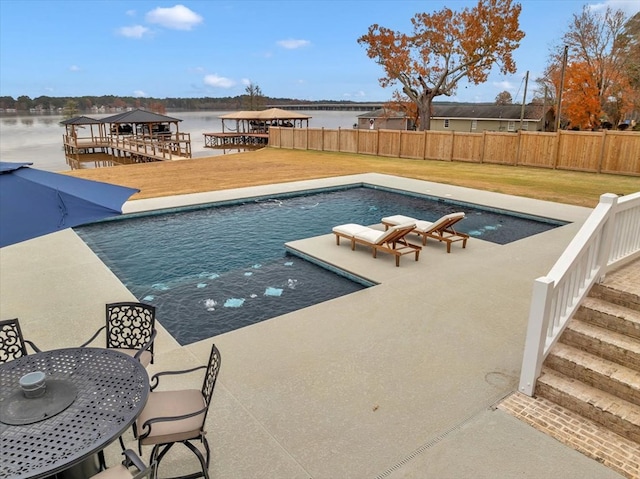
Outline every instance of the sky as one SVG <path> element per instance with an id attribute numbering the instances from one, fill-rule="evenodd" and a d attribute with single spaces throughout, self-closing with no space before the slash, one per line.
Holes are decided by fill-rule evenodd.
<path id="1" fill-rule="evenodd" d="M 476 5 L 477 1 L 441 0 L 197 0 L 151 1 L 121 0 L 0 0 L 0 96 L 96 96 L 107 95 L 165 98 L 232 97 L 243 94 L 249 83 L 258 86 L 264 96 L 316 101 L 328 100 L 339 101 L 380 102 L 389 100 L 397 87 L 381 88 L 378 79 L 385 74 L 382 68 L 366 56 L 366 49 L 356 41 L 373 23 L 404 33 L 411 33 L 411 17 L 420 12 L 432 13 L 446 6 L 456 11 Z M 525 75 L 529 72 L 527 99 L 531 99 L 534 80 L 542 75 L 552 46 L 558 45 L 572 18 L 586 5 L 600 10 L 609 6 L 622 9 L 629 17 L 640 10 L 640 0 L 521 0 L 520 27 L 526 34 L 514 56 L 518 72 L 505 76 L 494 67 L 486 83 L 472 86 L 461 81 L 454 97 L 437 97 L 440 101 L 493 102 L 498 93 L 507 90 L 517 103 L 523 100 Z"/>

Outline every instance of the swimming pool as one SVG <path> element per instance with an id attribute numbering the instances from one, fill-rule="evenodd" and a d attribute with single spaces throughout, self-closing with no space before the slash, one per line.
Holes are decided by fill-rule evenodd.
<path id="1" fill-rule="evenodd" d="M 455 211 L 465 211 L 466 217 L 458 229 L 474 237 L 500 244 L 504 244 L 554 228 L 565 223 L 542 218 L 519 216 L 503 211 L 486 209 L 473 205 L 365 185 L 237 201 L 227 204 L 127 216 L 86 226 L 75 228 L 76 232 L 139 300 L 156 306 L 160 323 L 183 345 L 223 333 L 363 289 L 368 286 L 285 253 L 284 243 L 308 237 L 328 234 L 333 226 L 343 223 L 377 224 L 383 216 L 402 214 L 430 221 Z"/>

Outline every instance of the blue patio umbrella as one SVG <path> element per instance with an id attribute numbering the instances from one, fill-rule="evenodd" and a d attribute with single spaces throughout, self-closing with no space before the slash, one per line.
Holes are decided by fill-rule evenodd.
<path id="1" fill-rule="evenodd" d="M 16 163 L 0 162 L 0 247 L 2 247 L 71 227 L 96 221 L 121 214 L 122 205 L 130 196 L 140 190 L 45 171 L 28 167 L 33 163 Z"/>

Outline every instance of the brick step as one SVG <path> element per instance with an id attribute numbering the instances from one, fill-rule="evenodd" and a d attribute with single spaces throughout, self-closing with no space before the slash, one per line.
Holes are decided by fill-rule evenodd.
<path id="1" fill-rule="evenodd" d="M 557 343 L 553 348 L 545 361 L 544 365 L 566 376 L 580 381 L 588 385 L 602 390 L 640 406 L 640 372 L 623 366 L 619 364 L 602 358 L 585 351 L 563 343 Z"/>
<path id="2" fill-rule="evenodd" d="M 640 311 L 640 297 L 635 291 L 626 291 L 618 287 L 607 286 L 605 279 L 605 283 L 597 283 L 593 285 L 589 293 L 590 297 L 601 299 L 633 310 Z"/>
<path id="3" fill-rule="evenodd" d="M 577 319 L 572 319 L 568 324 L 560 339 L 560 342 L 585 350 L 595 355 L 629 368 L 640 371 L 640 340 L 635 338 L 602 328 Z"/>
<path id="4" fill-rule="evenodd" d="M 640 339 L 640 311 L 635 310 L 597 298 L 587 296 L 573 317 L 607 329 Z"/>
<path id="5" fill-rule="evenodd" d="M 619 435 L 630 440 L 640 443 L 640 406 L 636 405 L 596 388 L 592 387 L 554 371 L 544 366 L 536 387 L 536 394 L 579 414 L 604 426 Z"/>

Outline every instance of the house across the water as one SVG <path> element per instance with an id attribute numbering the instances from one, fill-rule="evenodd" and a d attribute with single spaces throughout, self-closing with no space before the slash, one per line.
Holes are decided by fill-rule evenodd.
<path id="1" fill-rule="evenodd" d="M 432 105 L 433 113 L 431 117 L 430 129 L 434 131 L 448 131 L 471 132 L 494 131 L 515 132 L 520 130 L 527 131 L 553 131 L 555 120 L 552 106 L 546 106 L 535 104 L 525 105 L 523 116 L 522 105 L 470 104 L 436 103 Z M 378 129 L 411 130 L 415 129 L 415 123 L 403 113 L 388 109 L 382 108 L 358 116 L 355 127 L 361 129 Z"/>

